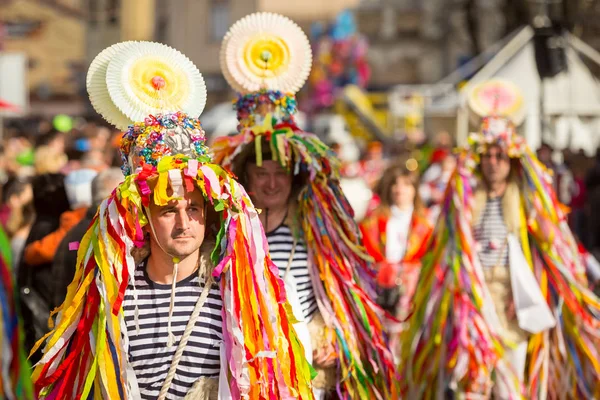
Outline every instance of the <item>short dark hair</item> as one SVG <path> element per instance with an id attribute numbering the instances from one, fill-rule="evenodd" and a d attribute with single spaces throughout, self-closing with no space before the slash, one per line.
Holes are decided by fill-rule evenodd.
<path id="1" fill-rule="evenodd" d="M 32 183 L 34 195 L 33 201 L 36 214 L 57 216 L 70 209 L 69 203 L 65 188 L 64 175 L 59 173 L 49 173 L 40 175 L 34 177 Z"/>
<path id="2" fill-rule="evenodd" d="M 65 134 L 53 128 L 49 132 L 42 134 L 38 136 L 37 137 L 35 141 L 35 147 L 37 148 L 41 146 L 46 146 L 48 145 L 56 139 L 61 137 Z"/>
<path id="3" fill-rule="evenodd" d="M 1 198 L 2 204 L 6 204 L 12 196 L 22 194 L 30 184 L 29 180 L 25 178 L 15 177 L 10 177 L 4 185 L 2 189 L 2 196 Z"/>

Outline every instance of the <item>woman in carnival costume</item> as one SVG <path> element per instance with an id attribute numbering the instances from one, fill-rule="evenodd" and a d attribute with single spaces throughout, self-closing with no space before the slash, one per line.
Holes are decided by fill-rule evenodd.
<path id="1" fill-rule="evenodd" d="M 419 274 L 422 259 L 426 252 L 433 228 L 418 192 L 419 184 L 419 176 L 415 159 L 409 159 L 397 161 L 386 169 L 376 187 L 376 193 L 380 202 L 376 209 L 367 216 L 360 224 L 365 246 L 375 261 L 377 272 L 377 283 L 379 287 L 378 303 L 385 309 L 401 319 L 406 318 Z M 398 332 L 391 337 L 392 349 L 396 350 Z"/>
<path id="2" fill-rule="evenodd" d="M 10 242 L 2 227 L 0 227 L 0 398 L 8 400 L 29 400 L 34 399 L 30 375 L 29 365 L 24 351 L 24 333 L 19 319 L 17 293 L 11 259 Z"/>
<path id="3" fill-rule="evenodd" d="M 58 312 L 56 326 L 46 339 L 44 355 L 33 374 L 37 392 L 45 399 L 181 399 L 232 399 L 313 398 L 310 381 L 312 373 L 294 329 L 284 286 L 267 254 L 266 240 L 255 208 L 241 185 L 224 168 L 212 163 L 199 120 L 192 116 L 200 115 L 206 100 L 206 90 L 201 74 L 184 55 L 162 44 L 145 42 L 124 42 L 110 47 L 99 54 L 90 67 L 86 83 L 91 101 L 96 110 L 119 129 L 126 129 L 121 146 L 125 179 L 101 205 L 90 227 L 79 245 L 76 275 Z"/>
<path id="4" fill-rule="evenodd" d="M 458 166 L 449 184 L 435 231 L 431 256 L 424 263 L 418 282 L 408 329 L 402 333 L 401 371 L 404 384 L 403 391 L 407 398 L 438 398 L 449 390 L 461 398 L 539 399 L 552 398 L 590 399 L 600 397 L 600 357 L 600 302 L 587 288 L 584 267 L 561 205 L 553 191 L 551 177 L 516 131 L 514 125 L 506 118 L 490 117 L 484 119 L 480 132 L 469 137 L 469 146 L 460 152 Z"/>
<path id="5" fill-rule="evenodd" d="M 215 161 L 234 172 L 248 190 L 257 208 L 262 209 L 261 220 L 267 232 L 270 253 L 288 287 L 298 293 L 299 302 L 294 305 L 295 316 L 309 325 L 304 344 L 312 348 L 314 365 L 319 373 L 313 383 L 318 397 L 337 394 L 339 398 L 366 399 L 397 399 L 397 377 L 391 353 L 387 347 L 381 319 L 382 310 L 374 302 L 373 273 L 370 269 L 370 257 L 361 244 L 359 229 L 353 219 L 353 212 L 340 188 L 338 161 L 332 151 L 313 134 L 302 131 L 295 123 L 296 101 L 294 95 L 305 82 L 311 68 L 311 52 L 308 40 L 300 28 L 290 20 L 277 14 L 257 13 L 248 16 L 234 24 L 225 37 L 221 50 L 221 63 L 224 74 L 230 84 L 239 94 L 236 106 L 240 123 L 238 136 L 220 138 L 214 143 Z"/>

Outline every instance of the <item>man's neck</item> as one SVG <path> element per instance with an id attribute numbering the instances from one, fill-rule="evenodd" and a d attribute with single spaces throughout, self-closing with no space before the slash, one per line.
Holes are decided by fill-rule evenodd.
<path id="1" fill-rule="evenodd" d="M 502 181 L 504 182 L 489 183 L 488 186 L 488 197 L 491 198 L 497 198 L 503 196 L 507 186 L 507 181 Z"/>
<path id="2" fill-rule="evenodd" d="M 173 258 L 163 252 L 159 249 L 151 249 L 151 253 L 147 262 L 146 268 L 149 278 L 154 282 L 160 284 L 172 284 L 173 280 L 174 267 Z M 198 250 L 186 258 L 179 261 L 176 281 L 178 282 L 188 277 L 194 273 L 198 267 L 199 259 L 199 250 Z"/>
<path id="3" fill-rule="evenodd" d="M 283 207 L 281 208 L 277 208 L 263 209 L 259 216 L 262 224 L 266 233 L 271 232 L 281 225 L 284 221 L 287 215 L 287 207 Z"/>

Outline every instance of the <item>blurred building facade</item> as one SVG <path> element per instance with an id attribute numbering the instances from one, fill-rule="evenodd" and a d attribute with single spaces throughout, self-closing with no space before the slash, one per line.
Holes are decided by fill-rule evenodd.
<path id="1" fill-rule="evenodd" d="M 101 50 L 115 43 L 126 40 L 153 40 L 167 44 L 183 52 L 195 63 L 203 74 L 210 92 L 209 104 L 229 100 L 232 94 L 221 74 L 218 56 L 222 38 L 233 23 L 244 16 L 257 11 L 277 12 L 293 19 L 309 34 L 312 22 L 331 21 L 336 14 L 347 8 L 355 11 L 359 29 L 370 41 L 368 58 L 372 71 L 371 88 L 386 89 L 395 84 L 434 83 L 521 24 L 529 22 L 528 8 L 539 0 L 311 0 L 294 1 L 272 0 L 0 0 L 0 46 L 0 50 L 25 52 L 29 58 L 28 77 L 34 108 L 36 100 L 47 101 L 65 98 L 77 99 L 81 103 L 86 101 L 85 76 L 88 65 Z M 600 18 L 600 0 L 564 0 L 564 13 L 571 22 L 569 28 L 596 47 L 600 47 Z"/>
<path id="2" fill-rule="evenodd" d="M 155 39 L 178 49 L 188 56 L 198 67 L 203 74 L 210 92 L 209 103 L 231 100 L 232 94 L 221 73 L 219 62 L 219 52 L 222 40 L 230 26 L 242 17 L 257 11 L 274 12 L 290 17 L 308 33 L 311 24 L 318 20 L 328 21 L 343 9 L 357 6 L 360 0 L 306 0 L 298 1 L 264 0 L 179 0 L 175 2 L 167 0 L 156 0 L 156 24 Z"/>
<path id="3" fill-rule="evenodd" d="M 82 111 L 81 102 L 77 100 L 80 93 L 82 78 L 87 67 L 85 52 L 86 42 L 86 16 L 80 0 L 57 0 L 53 1 L 33 0 L 0 0 L 0 22 L 2 33 L 0 37 L 0 51 L 25 53 L 28 59 L 27 78 L 31 100 L 31 113 L 36 114 L 53 111 L 45 107 L 54 107 L 54 111 L 71 108 L 74 112 Z"/>
<path id="4" fill-rule="evenodd" d="M 503 37 L 506 33 L 505 0 L 363 0 L 356 9 L 359 30 L 369 38 L 369 61 L 373 72 L 371 86 L 381 88 L 400 83 L 408 84 L 425 83 L 433 83 L 444 77 L 470 58 Z"/>

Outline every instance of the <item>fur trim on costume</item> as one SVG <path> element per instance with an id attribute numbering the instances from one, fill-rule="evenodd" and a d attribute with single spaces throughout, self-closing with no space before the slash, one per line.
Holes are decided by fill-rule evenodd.
<path id="1" fill-rule="evenodd" d="M 203 377 L 196 381 L 193 386 L 187 394 L 183 400 L 217 400 L 218 398 L 219 378 L 211 378 Z"/>
<path id="2" fill-rule="evenodd" d="M 313 351 L 330 346 L 332 340 L 331 335 L 328 335 L 327 329 L 328 329 L 321 314 L 317 312 L 314 316 L 312 320 L 308 323 L 308 327 L 311 339 Z M 315 365 L 314 368 L 318 375 L 312 381 L 314 387 L 318 389 L 323 389 L 327 391 L 335 389 L 337 374 L 336 367 L 326 368 L 321 368 Z"/>
<path id="3" fill-rule="evenodd" d="M 502 198 L 502 205 L 503 219 L 508 232 L 518 236 L 521 228 L 520 223 L 520 215 L 519 210 L 521 206 L 520 190 L 518 184 L 514 181 L 510 180 Z M 487 192 L 484 185 L 480 185 L 474 192 L 474 199 L 472 219 L 473 227 L 478 224 L 486 205 L 488 197 Z"/>

